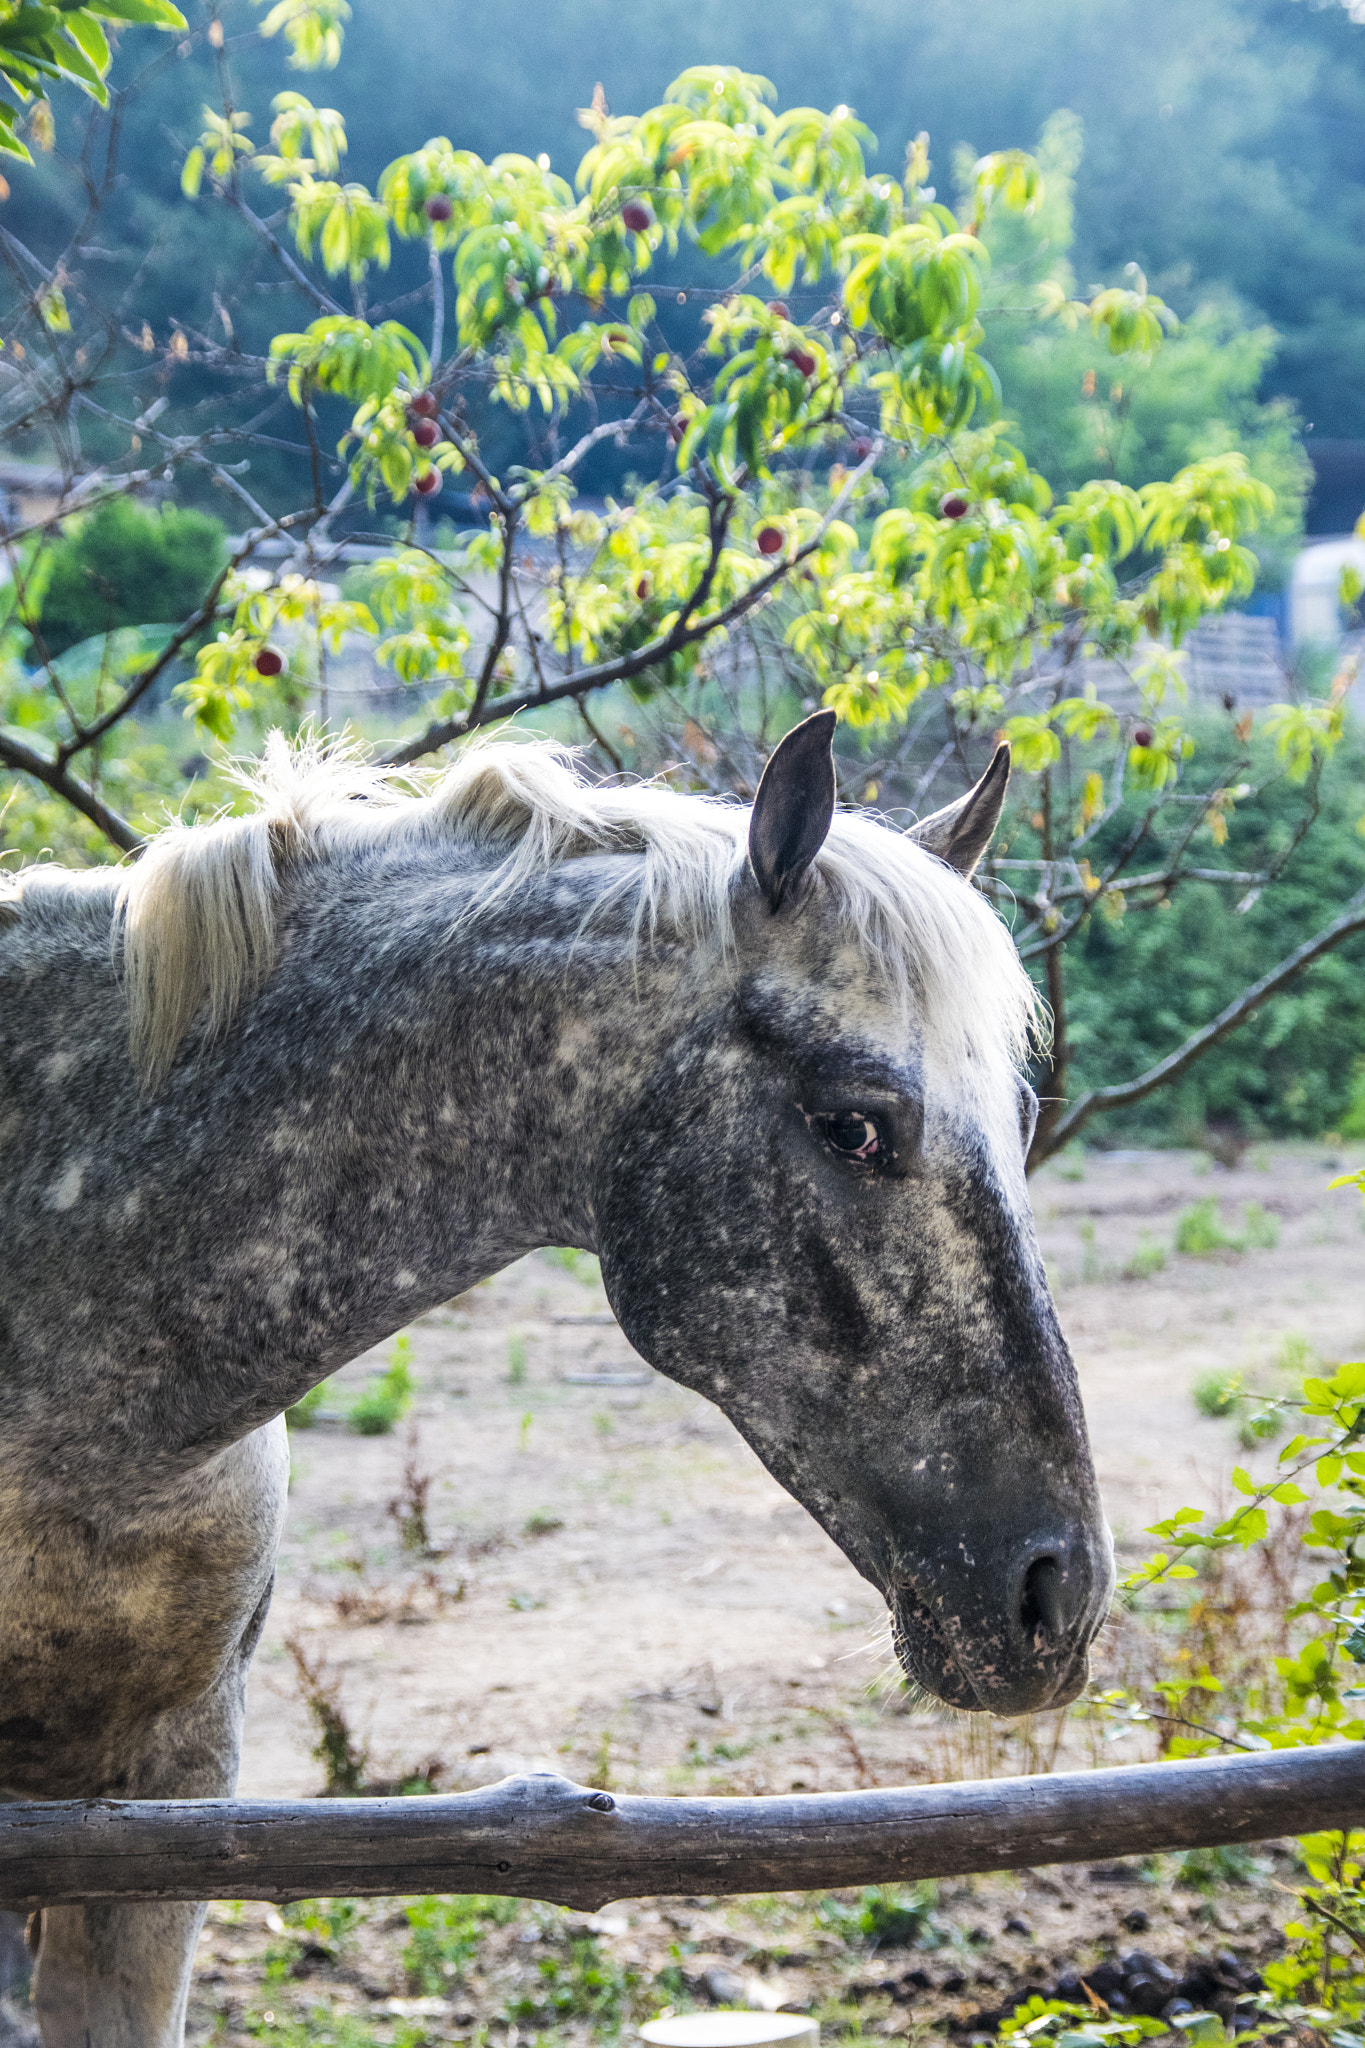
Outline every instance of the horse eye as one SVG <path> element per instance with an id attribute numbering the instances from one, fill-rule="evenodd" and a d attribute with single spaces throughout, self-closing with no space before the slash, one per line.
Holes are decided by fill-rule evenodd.
<path id="1" fill-rule="evenodd" d="M 846 1157 L 862 1161 L 872 1161 L 880 1152 L 880 1136 L 876 1122 L 860 1114 L 829 1116 L 823 1119 L 823 1134 L 833 1150 Z"/>

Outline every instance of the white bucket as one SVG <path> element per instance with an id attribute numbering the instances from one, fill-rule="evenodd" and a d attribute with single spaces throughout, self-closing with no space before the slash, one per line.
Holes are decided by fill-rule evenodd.
<path id="1" fill-rule="evenodd" d="M 768 2048 L 768 2044 L 785 2044 L 785 2048 L 817 2048 L 819 2036 L 817 2022 L 807 2015 L 743 2010 L 731 2011 L 723 2010 L 677 2016 L 646 2023 L 639 2028 L 640 2038 L 655 2048 Z"/>

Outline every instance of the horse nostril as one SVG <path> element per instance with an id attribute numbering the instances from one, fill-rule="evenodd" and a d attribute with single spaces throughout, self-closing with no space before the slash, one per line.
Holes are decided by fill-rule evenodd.
<path id="1" fill-rule="evenodd" d="M 1025 1577 L 1019 1616 L 1026 1635 L 1035 1635 L 1040 1629 L 1055 1638 L 1060 1638 L 1065 1628 L 1062 1593 L 1062 1574 L 1057 1559 L 1049 1555 L 1034 1560 Z"/>

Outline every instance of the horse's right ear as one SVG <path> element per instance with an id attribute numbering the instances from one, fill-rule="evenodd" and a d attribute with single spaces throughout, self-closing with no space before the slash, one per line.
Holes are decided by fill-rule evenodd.
<path id="1" fill-rule="evenodd" d="M 766 764 L 753 805 L 749 834 L 749 857 L 756 878 L 771 911 L 775 913 L 799 886 L 827 836 L 835 808 L 836 784 L 831 740 L 837 721 L 834 711 L 824 710 L 803 721 L 783 738 Z"/>
<path id="2" fill-rule="evenodd" d="M 1009 780 L 1011 755 L 1008 743 L 999 745 L 983 777 L 966 795 L 910 827 L 907 835 L 946 862 L 969 879 L 990 842 L 1000 818 Z"/>

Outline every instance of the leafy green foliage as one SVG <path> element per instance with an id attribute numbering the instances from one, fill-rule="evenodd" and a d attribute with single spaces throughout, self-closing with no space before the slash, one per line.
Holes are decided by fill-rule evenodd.
<path id="1" fill-rule="evenodd" d="M 185 17 L 167 0 L 88 0 L 88 4 L 43 4 L 43 0 L 0 0 L 0 79 L 22 105 L 45 100 L 49 83 L 64 79 L 75 81 L 103 105 L 107 100 L 105 81 L 111 51 L 101 23 L 145 24 L 165 29 L 184 29 Z M 0 153 L 32 161 L 28 150 L 17 133 L 14 108 L 0 100 Z"/>
<path id="2" fill-rule="evenodd" d="M 1238 1466 L 1231 1478 L 1241 1503 L 1226 1517 L 1188 1506 L 1150 1530 L 1164 1546 L 1122 1582 L 1131 1600 L 1180 1580 L 1196 1582 L 1225 1554 L 1297 1549 L 1309 1572 L 1290 1597 L 1285 1648 L 1241 1695 L 1226 1690 L 1212 1671 L 1189 1659 L 1154 1686 L 1161 1705 L 1150 1709 L 1119 1689 L 1106 1695 L 1099 1707 L 1129 1724 L 1156 1716 L 1165 1729 L 1163 1749 L 1174 1756 L 1200 1755 L 1225 1745 L 1279 1749 L 1365 1737 L 1365 1560 L 1360 1555 L 1365 1526 L 1365 1362 L 1306 1376 L 1295 1394 L 1266 1403 L 1293 1432 L 1278 1454 L 1275 1472 L 1259 1480 Z M 1350 1834 L 1326 1832 L 1299 1843 L 1307 1881 L 1299 1892 L 1303 1916 L 1289 1924 L 1290 1953 L 1265 1968 L 1266 1991 L 1258 1998 L 1264 2019 L 1239 2039 L 1251 2040 L 1301 2024 L 1347 2048 L 1365 2015 L 1365 1864 Z M 1227 1386 L 1216 1399 L 1210 1382 L 1207 1412 L 1218 1412 L 1237 1390 Z"/>
<path id="3" fill-rule="evenodd" d="M 1164 2022 L 1136 2015 L 1117 2016 L 1096 2012 L 1093 2008 L 1034 1995 L 1017 2007 L 1000 2028 L 998 2038 L 1002 2048 L 1028 2048 L 1034 2043 L 1049 2044 L 1049 2048 L 1135 2048 L 1139 2041 L 1169 2032 Z"/>
<path id="4" fill-rule="evenodd" d="M 175 623 L 194 611 L 227 561 L 224 525 L 206 513 L 169 504 L 154 511 L 127 497 L 116 497 L 71 524 L 49 552 L 47 580 L 37 619 L 45 652 L 57 656 L 80 641 L 121 628 L 158 622 Z"/>
<path id="5" fill-rule="evenodd" d="M 1209 881 L 1191 881 L 1169 894 L 1155 915 L 1110 914 L 1103 898 L 1065 952 L 1072 1088 L 1103 1084 L 1118 1075 L 1141 1072 L 1218 1014 L 1257 974 L 1365 884 L 1365 838 L 1360 829 L 1365 747 L 1357 730 L 1348 729 L 1319 789 L 1317 821 L 1272 889 L 1232 897 Z M 1348 1049 L 1365 1042 L 1365 987 L 1360 940 L 1328 957 L 1199 1061 L 1170 1091 L 1106 1119 L 1106 1131 L 1123 1141 L 1161 1143 L 1216 1123 L 1237 1126 L 1244 1134 L 1312 1137 L 1341 1128 L 1358 1085 Z M 1207 721 L 1193 721 L 1211 783 L 1225 792 L 1223 810 L 1212 804 L 1195 837 L 1201 868 L 1222 859 L 1216 836 L 1226 828 L 1240 867 L 1264 873 L 1283 857 L 1296 834 L 1296 799 L 1268 744 L 1252 735 L 1245 754 Z M 1173 819 L 1152 821 L 1140 865 L 1149 872 L 1169 872 L 1180 829 Z M 1091 862 L 1102 873 L 1108 849 L 1138 827 L 1142 815 L 1136 800 L 1126 804 L 1092 840 Z M 1022 853 L 1033 837 L 1023 819 L 1008 847 Z M 1080 795 L 1074 769 L 1069 790 Z"/>

